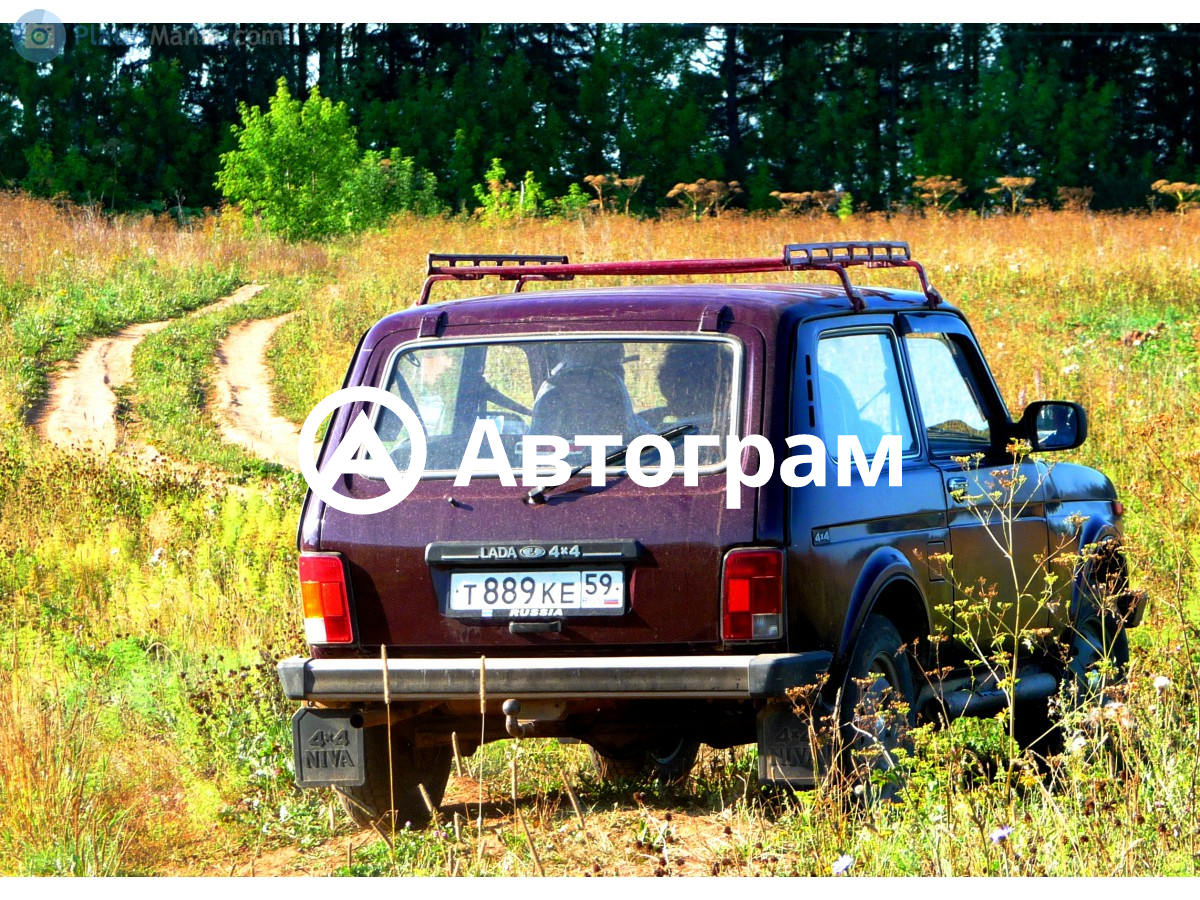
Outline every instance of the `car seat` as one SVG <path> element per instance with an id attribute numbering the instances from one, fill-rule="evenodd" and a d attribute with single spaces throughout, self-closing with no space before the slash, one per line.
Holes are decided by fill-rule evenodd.
<path id="1" fill-rule="evenodd" d="M 571 441 L 576 435 L 619 435 L 627 439 L 639 430 L 634 427 L 635 418 L 628 393 L 621 379 L 611 370 L 594 367 L 568 367 L 554 373 L 542 387 L 533 406 L 530 433 L 536 435 L 559 435 Z"/>

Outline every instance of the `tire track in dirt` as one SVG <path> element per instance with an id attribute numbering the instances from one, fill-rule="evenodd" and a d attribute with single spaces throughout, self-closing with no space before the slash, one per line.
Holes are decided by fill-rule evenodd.
<path id="1" fill-rule="evenodd" d="M 266 352 L 274 331 L 295 314 L 288 313 L 269 319 L 254 320 L 233 326 L 217 351 L 213 393 L 215 418 L 223 438 L 264 459 L 298 470 L 298 452 L 299 428 L 274 412 Z"/>
<path id="2" fill-rule="evenodd" d="M 133 352 L 139 342 L 148 335 L 164 329 L 176 319 L 129 326 L 113 335 L 94 339 L 78 356 L 70 367 L 53 378 L 47 399 L 32 411 L 29 422 L 41 438 L 65 448 L 89 448 L 107 454 L 116 452 L 124 437 L 119 431 L 116 419 L 117 399 L 113 389 L 127 383 L 131 376 Z M 248 284 L 223 299 L 191 312 L 189 316 L 194 317 L 217 311 L 249 300 L 263 290 L 264 285 Z"/>

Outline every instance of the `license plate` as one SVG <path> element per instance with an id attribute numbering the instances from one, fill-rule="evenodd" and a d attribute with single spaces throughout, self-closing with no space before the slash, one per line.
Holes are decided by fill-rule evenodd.
<path id="1" fill-rule="evenodd" d="M 590 569 L 565 571 L 486 572 L 452 573 L 447 613 L 452 616 L 492 618 L 553 617 L 579 615 L 622 615 L 625 607 L 625 583 L 623 570 Z"/>

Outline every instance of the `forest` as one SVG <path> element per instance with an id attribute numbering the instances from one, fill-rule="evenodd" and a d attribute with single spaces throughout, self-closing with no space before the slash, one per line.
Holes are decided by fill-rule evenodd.
<path id="1" fill-rule="evenodd" d="M 847 209 L 889 211 L 920 204 L 929 184 L 913 188 L 916 180 L 941 176 L 954 187 L 932 201 L 943 207 L 985 210 L 1020 203 L 1112 209 L 1175 207 L 1156 181 L 1191 187 L 1200 179 L 1200 25 L 1078 25 L 328 24 L 68 25 L 62 54 L 49 63 L 32 63 L 13 52 L 0 53 L 0 186 L 120 211 L 195 211 L 221 204 L 217 175 L 247 109 L 268 104 L 280 80 L 301 101 L 313 90 L 345 108 L 363 151 L 397 151 L 434 177 L 441 209 L 470 212 L 492 160 L 501 160 L 511 177 L 532 172 L 550 197 L 581 191 L 596 200 L 588 175 L 643 179 L 625 205 L 643 215 L 688 200 L 672 188 L 704 179 L 738 185 L 724 201 L 729 208 L 773 210 L 835 196 Z M 1022 179 L 1020 198 L 1002 188 L 996 179 Z"/>

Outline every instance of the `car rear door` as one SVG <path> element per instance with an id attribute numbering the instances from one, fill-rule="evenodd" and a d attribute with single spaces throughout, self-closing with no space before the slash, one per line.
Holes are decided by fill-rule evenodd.
<path id="1" fill-rule="evenodd" d="M 393 654 L 518 653 L 573 653 L 585 646 L 599 652 L 674 652 L 709 649 L 720 644 L 720 583 L 725 550 L 755 540 L 755 490 L 745 487 L 741 509 L 725 509 L 725 476 L 720 466 L 703 467 L 694 487 L 677 474 L 658 487 L 641 487 L 625 475 L 610 475 L 602 486 L 591 487 L 587 473 L 546 493 L 542 503 L 529 503 L 516 460 L 517 485 L 508 487 L 496 477 L 476 477 L 457 487 L 450 471 L 424 478 L 398 506 L 371 516 L 356 516 L 320 505 L 319 549 L 343 553 L 348 561 L 358 641 L 367 653 L 385 643 Z M 447 327 L 436 339 L 415 340 L 412 332 L 381 339 L 360 377 L 364 383 L 387 387 L 389 374 L 420 345 L 422 376 L 409 378 L 411 400 L 425 421 L 462 421 L 445 429 L 448 437 L 481 417 L 491 418 L 509 448 L 546 396 L 553 367 L 530 354 L 526 372 L 511 360 L 499 369 L 478 362 L 486 384 L 474 398 L 452 391 L 422 393 L 422 378 L 435 385 L 439 366 L 465 366 L 477 347 L 546 339 L 545 330 L 524 332 L 511 325 Z M 762 335 L 751 327 L 732 322 L 720 335 L 697 336 L 694 322 L 661 321 L 591 332 L 591 339 L 624 342 L 629 356 L 639 356 L 639 341 L 715 341 L 731 351 L 730 384 L 736 428 L 742 434 L 760 429 Z M 382 481 L 353 474 L 340 479 L 338 491 L 361 499 L 381 495 L 388 489 Z M 573 579 L 574 591 L 591 592 L 591 606 L 547 614 Z M 338 441 L 357 407 L 343 407 L 330 431 Z M 439 469 L 437 435 L 431 429 L 430 462 Z M 648 387 L 629 384 L 631 395 L 656 396 Z M 635 413 L 654 417 L 643 399 Z M 456 444 L 445 460 L 462 455 Z"/>

